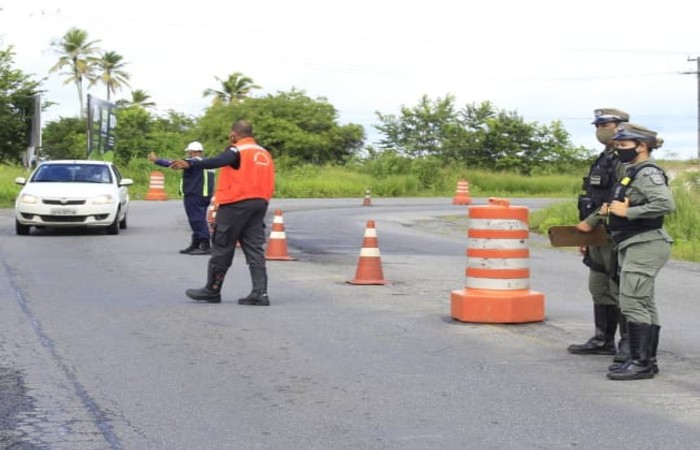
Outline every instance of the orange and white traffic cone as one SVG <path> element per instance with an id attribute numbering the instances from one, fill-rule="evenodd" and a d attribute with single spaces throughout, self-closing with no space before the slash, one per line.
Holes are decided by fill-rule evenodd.
<path id="1" fill-rule="evenodd" d="M 375 222 L 370 220 L 367 223 L 363 241 L 363 246 L 360 253 L 355 278 L 346 282 L 350 284 L 361 285 L 382 285 L 391 283 L 384 279 L 378 242 L 375 225 Z"/>
<path id="2" fill-rule="evenodd" d="M 457 184 L 456 193 L 453 199 L 453 205 L 468 205 L 472 203 L 472 200 L 470 196 L 469 189 L 469 185 L 468 181 L 464 180 L 459 180 Z"/>
<path id="3" fill-rule="evenodd" d="M 164 189 L 165 181 L 165 177 L 163 173 L 158 171 L 154 171 L 150 173 L 149 189 L 144 198 L 146 200 L 168 200 L 168 196 Z"/>
<path id="4" fill-rule="evenodd" d="M 288 255 L 285 229 L 281 210 L 276 210 L 266 250 L 266 260 L 294 260 L 296 259 Z"/>
<path id="5" fill-rule="evenodd" d="M 363 201 L 363 206 L 372 206 L 371 195 L 369 187 L 368 189 L 366 189 Z"/>

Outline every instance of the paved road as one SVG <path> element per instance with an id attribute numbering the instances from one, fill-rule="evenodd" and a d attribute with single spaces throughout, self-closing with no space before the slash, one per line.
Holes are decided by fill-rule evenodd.
<path id="1" fill-rule="evenodd" d="M 608 357 L 583 357 L 566 354 L 566 345 L 589 338 L 592 306 L 586 291 L 584 269 L 574 251 L 551 249 L 540 237 L 531 238 L 532 289 L 545 293 L 546 321 L 523 325 L 490 325 L 457 323 L 449 317 L 449 293 L 464 286 L 466 207 L 452 206 L 449 199 L 373 199 L 373 207 L 361 207 L 361 199 L 272 201 L 269 218 L 276 207 L 283 210 L 290 253 L 299 260 L 269 262 L 271 308 L 241 307 L 234 301 L 250 289 L 246 267 L 238 257 L 224 285 L 224 303 L 216 305 L 190 303 L 182 291 L 203 284 L 207 258 L 176 254 L 188 241 L 187 225 L 180 202 L 134 202 L 127 230 L 117 237 L 93 232 L 38 231 L 27 237 L 14 236 L 12 211 L 0 210 L 0 448 L 80 450 L 107 449 L 595 449 L 695 449 L 700 435 L 700 303 L 700 265 L 672 262 L 662 272 L 656 289 L 663 322 L 660 356 L 661 374 L 656 379 L 624 383 L 605 380 Z M 385 277 L 394 283 L 386 286 L 353 286 L 344 282 L 354 276 L 366 220 L 376 221 Z M 547 201 L 512 201 L 535 209 Z"/>

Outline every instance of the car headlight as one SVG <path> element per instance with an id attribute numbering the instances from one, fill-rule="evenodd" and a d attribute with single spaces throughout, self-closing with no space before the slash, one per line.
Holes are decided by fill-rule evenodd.
<path id="1" fill-rule="evenodd" d="M 95 205 L 106 205 L 111 204 L 115 202 L 115 197 L 111 195 L 107 194 L 103 195 L 101 195 L 93 198 L 91 202 Z"/>
<path id="2" fill-rule="evenodd" d="M 40 198 L 36 196 L 29 194 L 26 193 L 21 195 L 20 200 L 20 204 L 24 204 L 31 205 L 37 204 L 40 202 Z"/>

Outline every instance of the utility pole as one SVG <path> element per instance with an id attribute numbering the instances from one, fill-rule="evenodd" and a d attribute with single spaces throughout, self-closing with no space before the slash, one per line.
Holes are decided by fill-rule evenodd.
<path id="1" fill-rule="evenodd" d="M 697 67 L 696 71 L 683 72 L 683 74 L 694 74 L 697 76 L 698 84 L 698 114 L 697 118 L 698 122 L 698 143 L 697 141 L 698 148 L 697 153 L 699 164 L 700 162 L 700 57 L 692 58 L 688 57 L 688 62 L 693 62 L 693 61 L 697 63 Z"/>

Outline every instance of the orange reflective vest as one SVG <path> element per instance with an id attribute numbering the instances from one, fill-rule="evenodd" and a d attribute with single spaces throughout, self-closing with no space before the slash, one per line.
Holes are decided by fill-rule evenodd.
<path id="1" fill-rule="evenodd" d="M 257 144 L 253 138 L 243 138 L 236 143 L 240 158 L 240 165 L 238 169 L 228 166 L 221 167 L 215 195 L 216 204 L 228 204 L 250 199 L 259 198 L 269 201 L 274 193 L 274 163 L 269 152 Z"/>

